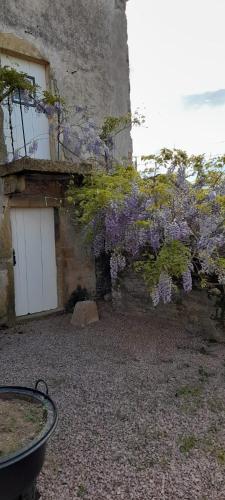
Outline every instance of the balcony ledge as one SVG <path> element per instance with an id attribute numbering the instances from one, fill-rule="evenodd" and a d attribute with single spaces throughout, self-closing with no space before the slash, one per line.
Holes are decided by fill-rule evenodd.
<path id="1" fill-rule="evenodd" d="M 45 173 L 54 174 L 59 174 L 61 173 L 70 175 L 74 174 L 78 174 L 83 175 L 90 173 L 94 169 L 104 170 L 103 165 L 99 162 L 95 161 L 91 162 L 89 161 L 85 161 L 74 163 L 66 161 L 58 161 L 46 160 L 34 159 L 27 157 L 25 157 L 20 159 L 6 164 L 0 165 L 0 177 L 4 177 L 9 176 L 15 174 L 19 174 L 27 172 Z"/>

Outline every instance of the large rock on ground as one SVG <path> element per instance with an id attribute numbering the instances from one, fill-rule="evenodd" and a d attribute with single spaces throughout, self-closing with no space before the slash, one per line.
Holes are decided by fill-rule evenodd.
<path id="1" fill-rule="evenodd" d="M 96 322 L 99 321 L 99 317 L 96 303 L 97 302 L 88 300 L 86 301 L 80 301 L 76 303 L 71 321 L 72 326 L 79 326 L 83 327 Z"/>

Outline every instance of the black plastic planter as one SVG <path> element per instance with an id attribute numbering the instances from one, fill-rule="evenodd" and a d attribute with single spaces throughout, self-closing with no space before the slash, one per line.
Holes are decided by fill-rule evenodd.
<path id="1" fill-rule="evenodd" d="M 0 458 L 0 500 L 15 500 L 23 498 L 23 494 L 29 490 L 35 482 L 40 472 L 44 462 L 47 442 L 55 428 L 57 423 L 57 411 L 54 403 L 48 395 L 48 390 L 46 385 L 46 394 L 37 389 L 39 383 L 44 381 L 38 381 L 34 389 L 25 387 L 7 386 L 0 387 L 0 398 L 24 398 L 41 402 L 46 412 L 46 422 L 41 433 L 29 446 L 20 450 L 13 454 Z"/>

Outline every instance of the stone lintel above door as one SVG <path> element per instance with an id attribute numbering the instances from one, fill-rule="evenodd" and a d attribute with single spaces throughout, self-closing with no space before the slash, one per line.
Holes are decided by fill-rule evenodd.
<path id="1" fill-rule="evenodd" d="M 5 196 L 10 196 L 12 206 L 15 206 L 15 200 L 23 199 L 21 197 L 23 194 L 27 201 L 29 196 L 40 196 L 43 201 L 46 196 L 54 198 L 54 202 L 53 206 L 59 206 L 62 202 L 71 174 L 79 179 L 84 175 L 91 172 L 95 165 L 90 163 L 74 163 L 46 160 L 42 160 L 27 158 L 22 159 L 0 166 L 0 180 L 3 184 L 3 192 Z M 53 200 L 50 205 L 52 206 Z"/>

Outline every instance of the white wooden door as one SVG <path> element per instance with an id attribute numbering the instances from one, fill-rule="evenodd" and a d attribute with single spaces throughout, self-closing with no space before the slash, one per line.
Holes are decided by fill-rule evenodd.
<path id="1" fill-rule="evenodd" d="M 54 210 L 50 208 L 36 209 L 17 209 L 11 209 L 11 216 L 12 238 L 14 253 L 14 272 L 15 294 L 15 304 L 16 316 L 20 316 L 53 309 L 57 308 L 57 278 L 55 248 Z"/>
<path id="2" fill-rule="evenodd" d="M 50 159 L 49 125 L 47 117 L 42 113 L 37 113 L 31 105 L 27 110 L 22 103 L 22 111 L 24 126 L 26 148 L 28 156 L 39 159 Z M 46 90 L 46 74 L 44 65 L 2 54 L 0 57 L 1 66 L 8 66 L 20 71 L 27 73 L 30 77 L 31 81 L 39 85 L 41 90 Z M 12 121 L 14 148 L 20 158 L 21 157 L 25 156 L 25 152 L 23 134 L 21 119 L 21 111 L 17 96 L 14 96 L 12 104 Z M 4 133 L 9 162 L 13 159 L 12 144 L 9 117 L 8 105 L 6 100 L 3 105 L 4 117 Z M 29 153 L 29 148 L 32 144 L 34 140 L 37 141 L 37 149 L 34 153 Z"/>

